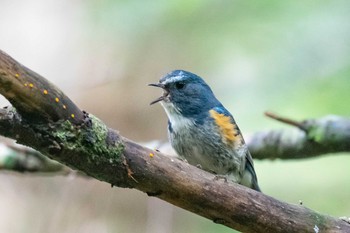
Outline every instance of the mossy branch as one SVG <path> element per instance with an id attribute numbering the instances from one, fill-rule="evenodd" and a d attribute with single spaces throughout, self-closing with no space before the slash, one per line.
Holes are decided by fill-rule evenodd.
<path id="1" fill-rule="evenodd" d="M 299 205 L 294 205 L 281 202 L 273 198 L 240 185 L 215 179 L 215 176 L 179 160 L 168 157 L 156 151 L 145 148 L 121 136 L 114 130 L 109 128 L 102 122 L 94 116 L 82 112 L 60 91 L 41 77 L 18 63 L 1 51 L 0 56 L 0 92 L 14 105 L 0 111 L 0 134 L 16 140 L 20 143 L 33 148 L 45 155 L 100 180 L 115 186 L 122 187 L 134 188 L 214 221 L 240 231 L 251 232 L 350 232 L 350 225 L 345 221 L 321 214 Z M 59 93 L 59 98 L 69 104 L 66 109 L 58 106 L 55 95 L 49 100 L 46 93 L 42 94 L 43 89 L 53 93 Z M 34 90 L 24 84 L 37 85 L 40 89 Z M 75 118 L 70 117 L 71 112 L 76 113 Z M 15 75 L 20 74 L 21 79 Z"/>

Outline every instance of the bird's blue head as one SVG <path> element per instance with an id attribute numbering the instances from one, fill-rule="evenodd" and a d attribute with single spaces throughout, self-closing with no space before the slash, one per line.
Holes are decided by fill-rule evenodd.
<path id="1" fill-rule="evenodd" d="M 206 84 L 204 80 L 198 76 L 192 73 L 182 70 L 175 70 L 162 77 L 157 84 L 148 84 L 151 86 L 159 87 L 163 89 L 163 95 L 150 103 L 153 104 L 161 101 L 161 103 L 169 116 L 173 114 L 178 114 L 188 118 L 195 118 L 202 114 L 206 113 L 212 108 L 221 105 L 214 95 L 210 87 Z"/>

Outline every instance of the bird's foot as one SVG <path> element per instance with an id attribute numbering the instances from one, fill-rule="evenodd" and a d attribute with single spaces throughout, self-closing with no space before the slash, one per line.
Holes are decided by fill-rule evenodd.
<path id="1" fill-rule="evenodd" d="M 222 179 L 222 181 L 223 179 L 226 184 L 228 181 L 227 176 L 223 175 L 215 175 L 214 180 L 217 181 Z"/>
<path id="2" fill-rule="evenodd" d="M 188 163 L 188 162 L 184 157 L 178 156 L 177 158 L 181 161 L 186 162 L 184 163 Z"/>

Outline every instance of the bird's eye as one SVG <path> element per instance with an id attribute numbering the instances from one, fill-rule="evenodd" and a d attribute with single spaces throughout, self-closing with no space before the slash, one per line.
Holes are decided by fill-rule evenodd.
<path id="1" fill-rule="evenodd" d="M 185 85 L 185 83 L 181 82 L 176 82 L 175 85 L 176 89 L 182 89 Z"/>

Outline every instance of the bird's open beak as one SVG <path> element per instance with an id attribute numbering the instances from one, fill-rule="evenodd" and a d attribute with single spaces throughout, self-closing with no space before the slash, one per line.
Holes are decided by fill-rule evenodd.
<path id="1" fill-rule="evenodd" d="M 157 87 L 164 89 L 166 87 L 164 85 L 160 83 L 155 83 L 157 84 L 150 83 L 152 84 L 148 84 L 148 86 L 152 86 Z"/>
<path id="2" fill-rule="evenodd" d="M 166 92 L 165 86 L 163 84 L 159 83 L 155 84 L 148 84 L 148 86 L 158 87 L 163 89 L 164 92 L 162 96 L 151 102 L 150 105 L 152 105 L 156 103 L 164 100 L 168 95 L 169 94 L 167 90 Z"/>

